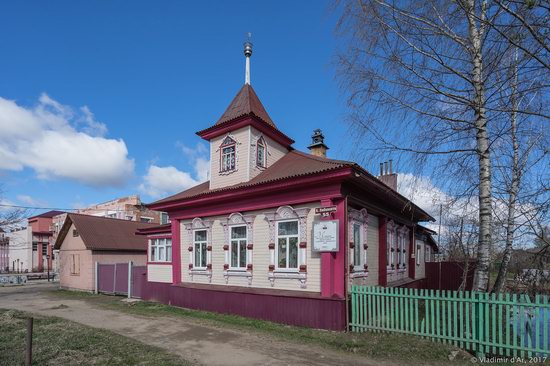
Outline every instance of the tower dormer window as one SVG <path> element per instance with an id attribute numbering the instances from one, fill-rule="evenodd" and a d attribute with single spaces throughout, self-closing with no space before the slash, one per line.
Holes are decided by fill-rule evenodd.
<path id="1" fill-rule="evenodd" d="M 236 149 L 236 142 L 231 137 L 227 136 L 223 141 L 221 147 L 220 171 L 225 172 L 234 170 L 236 165 L 235 163 L 236 161 L 235 157 Z"/>
<path id="2" fill-rule="evenodd" d="M 265 141 L 262 136 L 257 142 L 257 146 L 256 163 L 258 167 L 260 167 L 264 168 L 267 166 L 266 161 L 266 146 Z"/>

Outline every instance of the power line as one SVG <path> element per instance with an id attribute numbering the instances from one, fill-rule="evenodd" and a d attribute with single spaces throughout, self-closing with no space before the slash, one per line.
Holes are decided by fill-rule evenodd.
<path id="1" fill-rule="evenodd" d="M 45 207 L 25 206 L 18 205 L 6 204 L 0 204 L 0 207 L 19 208 L 25 209 L 48 210 L 68 211 L 81 210 L 77 208 L 65 208 Z"/>
<path id="2" fill-rule="evenodd" d="M 0 204 L 0 207 L 16 208 L 36 210 L 46 210 L 69 211 L 103 211 L 126 212 L 131 212 L 131 210 L 120 209 L 110 208 L 96 208 L 92 207 L 80 208 L 70 208 L 48 207 L 27 206 L 8 204 Z M 144 205 L 130 205 L 138 208 Z M 155 210 L 150 210 L 153 211 Z"/>

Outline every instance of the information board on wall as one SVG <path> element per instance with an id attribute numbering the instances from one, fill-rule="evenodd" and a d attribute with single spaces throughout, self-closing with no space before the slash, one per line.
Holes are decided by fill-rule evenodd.
<path id="1" fill-rule="evenodd" d="M 339 249 L 338 220 L 326 220 L 324 221 L 315 221 L 313 224 L 313 241 L 312 250 L 316 252 L 337 252 Z"/>

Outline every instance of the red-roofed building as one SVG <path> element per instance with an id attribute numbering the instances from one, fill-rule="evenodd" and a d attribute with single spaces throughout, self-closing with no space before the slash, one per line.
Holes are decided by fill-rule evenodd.
<path id="1" fill-rule="evenodd" d="M 147 258 L 147 239 L 141 235 L 136 235 L 136 230 L 156 227 L 158 225 L 140 222 L 87 215 L 68 213 L 54 244 L 55 249 L 59 251 L 59 260 L 60 264 L 59 273 L 60 286 L 63 288 L 90 291 L 94 290 L 95 277 L 94 270 L 94 263 L 108 264 L 127 263 L 131 261 L 136 265 L 145 265 Z"/>
<path id="2" fill-rule="evenodd" d="M 277 128 L 250 84 L 246 82 L 215 125 L 196 133 L 210 144 L 210 180 L 184 191 L 147 205 L 150 209 L 168 212 L 172 225 L 138 231 L 149 238 L 148 281 L 142 297 L 184 307 L 236 314 L 291 324 L 330 329 L 345 329 L 348 291 L 352 284 L 418 286 L 417 268 L 424 265 L 414 258 L 425 243 L 415 232 L 419 222 L 434 220 L 430 215 L 396 191 L 394 173 L 385 168 L 380 177 L 374 176 L 354 162 L 327 158 L 324 137 L 320 130 L 315 130 L 309 154 L 292 148 L 293 140 Z M 171 257 L 166 255 L 169 242 Z"/>

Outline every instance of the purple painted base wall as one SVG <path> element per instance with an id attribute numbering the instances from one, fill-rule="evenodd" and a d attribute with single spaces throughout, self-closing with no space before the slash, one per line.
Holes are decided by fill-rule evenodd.
<path id="1" fill-rule="evenodd" d="M 150 300 L 185 308 L 237 315 L 291 325 L 330 330 L 346 330 L 345 300 L 314 297 L 285 296 L 253 293 L 245 290 L 241 292 L 206 289 L 159 283 L 146 282 L 142 290 L 142 299 Z"/>

